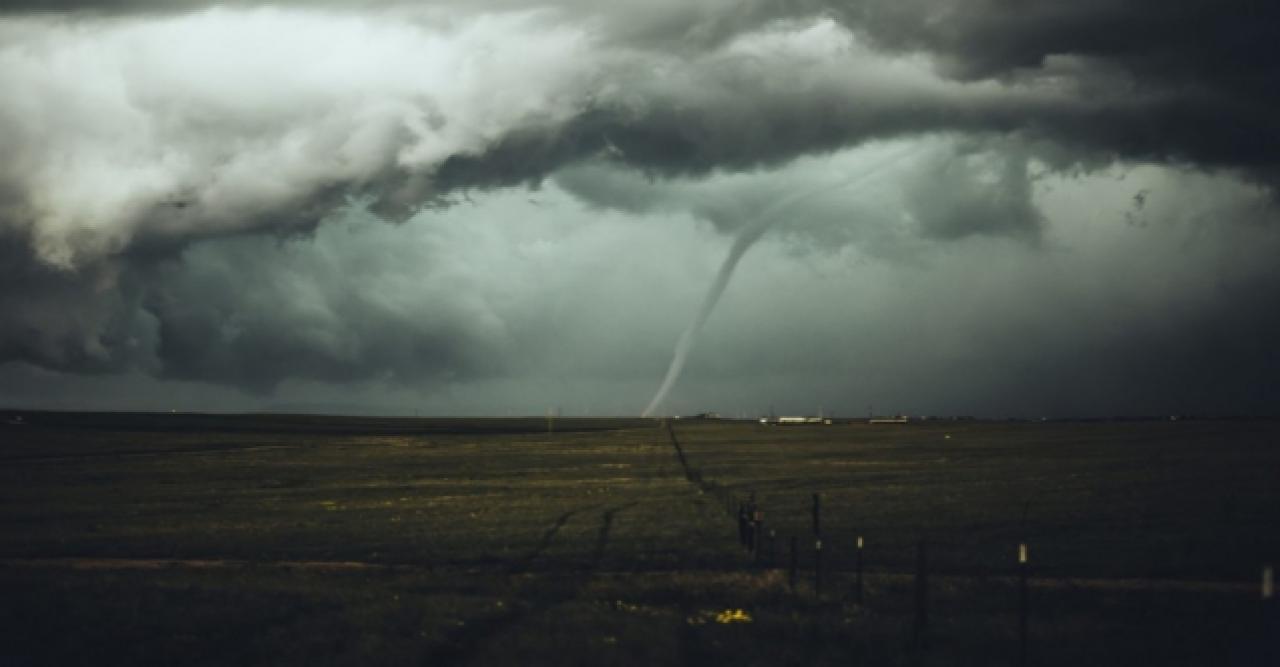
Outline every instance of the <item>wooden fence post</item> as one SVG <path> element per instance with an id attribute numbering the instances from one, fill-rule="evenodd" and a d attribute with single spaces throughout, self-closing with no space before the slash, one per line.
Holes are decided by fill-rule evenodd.
<path id="1" fill-rule="evenodd" d="M 821 535 L 821 516 L 820 495 L 816 492 L 812 494 L 812 508 L 813 530 L 813 535 L 818 539 Z"/>
<path id="2" fill-rule="evenodd" d="M 761 548 L 763 540 L 764 513 L 755 502 L 753 492 L 753 500 L 751 504 L 751 515 L 750 517 L 752 542 L 751 547 L 756 564 L 761 561 Z"/>
<path id="3" fill-rule="evenodd" d="M 1029 614 L 1029 595 L 1028 582 L 1029 568 L 1028 549 L 1026 543 L 1020 543 L 1018 549 L 1019 587 L 1019 665 L 1025 667 L 1028 663 L 1028 636 Z"/>
<path id="4" fill-rule="evenodd" d="M 814 589 L 816 598 L 820 598 L 822 594 L 823 574 L 823 541 L 819 536 L 815 541 Z"/>
<path id="5" fill-rule="evenodd" d="M 1280 604 L 1275 595 L 1274 569 L 1270 563 L 1262 566 L 1259 613 L 1256 626 L 1258 630 L 1256 647 L 1250 652 L 1248 662 L 1241 662 L 1238 664 L 1263 665 L 1280 665 Z"/>
<path id="6" fill-rule="evenodd" d="M 860 605 L 863 603 L 863 551 L 864 543 L 863 536 L 858 535 L 856 541 L 856 549 L 855 570 L 856 574 L 855 585 L 855 602 Z"/>

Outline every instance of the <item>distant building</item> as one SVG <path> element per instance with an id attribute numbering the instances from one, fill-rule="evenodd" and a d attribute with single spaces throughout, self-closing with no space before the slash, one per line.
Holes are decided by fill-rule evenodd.
<path id="1" fill-rule="evenodd" d="M 909 420 L 907 416 L 899 416 L 891 417 L 873 418 L 869 420 L 869 424 L 906 424 Z"/>
<path id="2" fill-rule="evenodd" d="M 833 422 L 829 419 L 821 417 L 791 416 L 784 416 L 776 418 L 772 423 L 781 424 L 824 424 L 829 425 Z M 771 423 L 769 419 L 761 417 L 759 423 L 766 424 Z"/>

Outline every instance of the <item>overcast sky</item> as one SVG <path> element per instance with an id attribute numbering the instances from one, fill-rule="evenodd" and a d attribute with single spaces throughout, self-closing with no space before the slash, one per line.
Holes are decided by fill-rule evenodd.
<path id="1" fill-rule="evenodd" d="M 260 2 L 26 0 L 0 5 L 0 407 L 429 414 L 640 414 L 663 382 L 683 334 L 687 359 L 657 413 L 892 413 L 1038 417 L 1189 414 L 1280 414 L 1280 41 L 1280 5 L 1258 0 L 1074 0 L 652 1 Z"/>

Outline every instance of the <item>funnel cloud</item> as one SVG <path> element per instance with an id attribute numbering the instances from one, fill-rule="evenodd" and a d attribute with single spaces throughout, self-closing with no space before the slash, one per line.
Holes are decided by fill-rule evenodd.
<path id="1" fill-rule="evenodd" d="M 781 215 L 790 207 L 806 199 L 812 198 L 837 187 L 852 190 L 866 180 L 914 151 L 909 148 L 875 166 L 869 171 L 837 185 L 823 187 L 813 191 L 794 193 L 773 204 L 751 222 L 739 228 L 727 254 L 709 287 L 701 304 L 688 328 L 683 331 L 677 341 L 672 360 L 659 388 L 641 415 L 645 417 L 651 416 L 662 404 L 682 373 L 685 364 L 701 331 L 720 300 L 743 256 L 770 228 L 782 221 Z"/>

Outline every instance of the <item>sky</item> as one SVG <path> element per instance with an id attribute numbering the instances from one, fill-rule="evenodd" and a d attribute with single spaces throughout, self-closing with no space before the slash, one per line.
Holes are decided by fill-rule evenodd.
<path id="1" fill-rule="evenodd" d="M 1280 6 L 1260 0 L 864 0 L 347 2 L 0 0 L 0 407 L 63 409 L 310 412 L 417 415 L 827 414 L 890 414 L 1049 418 L 1131 415 L 1280 415 L 1280 42 Z"/>

